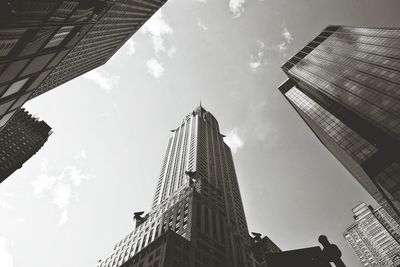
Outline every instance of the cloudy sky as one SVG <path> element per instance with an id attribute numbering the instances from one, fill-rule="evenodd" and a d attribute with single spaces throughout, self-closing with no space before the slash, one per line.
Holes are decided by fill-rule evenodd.
<path id="1" fill-rule="evenodd" d="M 250 231 L 265 233 L 284 250 L 317 245 L 318 234 L 325 234 L 342 249 L 344 262 L 349 266 L 361 266 L 341 235 L 352 220 L 351 208 L 363 201 L 375 205 L 375 203 L 348 173 L 318 141 L 276 89 L 286 79 L 279 66 L 329 24 L 399 27 L 399 0 L 170 0 L 106 65 L 55 89 L 27 103 L 25 107 L 53 127 L 54 133 L 42 149 L 19 170 L 0 185 L 0 267 L 29 267 L 82 267 L 95 266 L 96 262 L 110 253 L 114 244 L 133 228 L 132 214 L 136 211 L 149 209 L 171 128 L 176 128 L 182 119 L 202 101 L 203 106 L 214 114 L 232 149 Z"/>

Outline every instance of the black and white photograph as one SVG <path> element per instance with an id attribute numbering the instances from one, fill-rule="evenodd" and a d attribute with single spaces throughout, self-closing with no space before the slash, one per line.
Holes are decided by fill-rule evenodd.
<path id="1" fill-rule="evenodd" d="M 400 267 L 400 0 L 0 0 L 0 267 L 382 267 Z"/>

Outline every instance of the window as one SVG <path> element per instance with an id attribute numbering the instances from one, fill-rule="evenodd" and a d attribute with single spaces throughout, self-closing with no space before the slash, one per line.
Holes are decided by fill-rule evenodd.
<path id="1" fill-rule="evenodd" d="M 21 96 L 18 100 L 18 102 L 17 100 L 11 108 L 10 108 L 11 110 L 21 106 L 27 101 L 31 94 L 31 92 L 30 92 L 28 93 L 27 93 Z"/>
<path id="2" fill-rule="evenodd" d="M 5 91 L 8 86 L 9 85 L 2 85 L 4 86 L 0 86 L 0 95 Z"/>
<path id="3" fill-rule="evenodd" d="M 71 26 L 65 26 L 61 28 L 58 31 L 46 45 L 45 48 L 54 47 L 59 45 L 72 30 L 75 27 Z"/>
<path id="4" fill-rule="evenodd" d="M 206 234 L 210 233 L 209 232 L 209 217 L 208 210 L 207 206 L 204 206 L 204 217 L 205 225 L 205 229 L 204 229 Z"/>
<path id="5" fill-rule="evenodd" d="M 26 78 L 22 80 L 20 80 L 18 81 L 13 83 L 6 91 L 2 97 L 4 97 L 17 93 L 23 86 L 27 81 L 30 78 Z"/>
<path id="6" fill-rule="evenodd" d="M 8 55 L 10 51 L 11 51 L 18 40 L 1 40 L 0 43 L 0 56 L 4 56 Z"/>
<path id="7" fill-rule="evenodd" d="M 197 226 L 200 230 L 201 228 L 201 218 L 202 220 L 201 213 L 201 205 L 199 204 L 197 204 L 197 219 L 196 217 L 197 222 Z"/>
<path id="8" fill-rule="evenodd" d="M 18 30 L 14 29 L 10 30 L 9 30 L 4 29 L 0 30 L 0 35 L 2 36 L 2 40 L 0 40 L 0 57 L 7 56 L 15 46 L 15 45 L 22 36 L 24 34 L 25 30 Z"/>
<path id="9" fill-rule="evenodd" d="M 12 116 L 16 111 L 13 111 L 9 113 L 5 115 L 4 115 L 2 119 L 0 119 L 0 127 L 3 127 L 6 123 Z"/>
<path id="10" fill-rule="evenodd" d="M 11 100 L 5 103 L 1 104 L 0 105 L 0 116 L 4 114 L 9 109 L 12 104 L 13 104 L 14 100 Z"/>

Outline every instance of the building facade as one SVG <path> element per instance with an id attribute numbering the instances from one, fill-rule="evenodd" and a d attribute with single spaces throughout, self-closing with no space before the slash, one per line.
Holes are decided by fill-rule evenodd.
<path id="1" fill-rule="evenodd" d="M 0 2 L 0 132 L 4 129 L 6 124 L 26 101 L 52 89 L 105 63 L 167 0 L 9 0 Z"/>
<path id="2" fill-rule="evenodd" d="M 13 0 L 0 2 L 0 129 L 9 120 L 18 108 L 22 106 L 25 102 L 105 63 L 167 0 L 23 0 Z"/>
<path id="3" fill-rule="evenodd" d="M 162 266 L 167 267 L 179 267 L 190 266 L 190 253 L 191 247 L 189 241 L 178 234 L 171 230 L 169 230 L 162 234 L 156 239 L 147 246 L 145 247 L 127 261 L 120 266 L 122 267 L 145 266 L 158 267 Z"/>
<path id="4" fill-rule="evenodd" d="M 155 266 L 143 261 L 129 260 L 156 241 L 166 232 L 170 230 L 179 235 L 187 241 L 187 248 L 183 254 L 187 254 L 187 260 L 180 258 L 171 266 L 200 267 L 210 266 L 245 267 L 254 266 L 251 249 L 252 241 L 249 234 L 230 148 L 225 144 L 217 122 L 213 115 L 200 106 L 185 117 L 179 126 L 171 131 L 172 135 L 168 143 L 151 209 L 145 216 L 141 212 L 135 214 L 135 229 L 115 246 L 111 255 L 98 263 L 97 267 L 113 267 L 120 266 L 126 262 L 128 267 L 149 266 Z"/>
<path id="5" fill-rule="evenodd" d="M 317 136 L 320 140 L 378 202 L 399 221 L 400 179 L 400 29 L 370 28 L 363 28 L 340 26 L 329 26 L 281 67 L 289 79 L 279 87 L 280 91 Z"/>
<path id="6" fill-rule="evenodd" d="M 261 267 L 268 266 L 266 260 L 267 262 L 267 257 L 272 253 L 277 253 L 281 252 L 281 250 L 271 239 L 266 236 L 262 238 L 260 234 L 251 233 L 256 235 L 255 236 L 252 241 L 252 246 L 251 246 L 253 261 L 253 266 L 259 266 Z"/>
<path id="7" fill-rule="evenodd" d="M 305 248 L 287 251 L 271 253 L 266 255 L 266 263 L 261 267 L 290 267 L 294 266 L 315 267 L 329 267 L 333 266 L 324 258 L 322 251 L 320 247 L 311 247 L 309 248 Z"/>
<path id="8" fill-rule="evenodd" d="M 58 65 L 45 76 L 43 76 L 41 82 L 35 85 L 34 92 L 30 97 L 30 99 L 50 90 L 72 79 L 81 75 L 106 63 L 131 36 L 168 0 L 113 0 L 111 5 L 106 11 Z"/>
<path id="9" fill-rule="evenodd" d="M 349 227 L 347 229 L 344 234 L 345 239 L 349 243 L 364 266 L 395 267 L 400 266 L 400 226 L 381 206 L 374 210 L 371 206 L 368 206 L 364 203 L 362 203 L 353 209 L 355 223 Z"/>
<path id="10" fill-rule="evenodd" d="M 77 0 L 12 0 L 8 1 L 1 1 L 0 6 L 0 129 L 31 96 L 36 88 L 43 80 L 62 60 L 85 34 L 98 20 L 108 8 L 106 1 L 100 0 L 87 1 Z"/>
<path id="11" fill-rule="evenodd" d="M 18 109 L 13 117 L 0 133 L 0 183 L 15 171 L 23 166 L 22 165 L 38 151 L 48 139 L 52 132 L 50 127 L 44 121 L 40 121 L 36 118 L 35 118 L 23 109 Z"/>

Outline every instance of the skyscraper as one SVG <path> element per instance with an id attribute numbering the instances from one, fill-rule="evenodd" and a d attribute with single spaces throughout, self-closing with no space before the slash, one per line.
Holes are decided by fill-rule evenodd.
<path id="1" fill-rule="evenodd" d="M 26 101 L 56 87 L 105 63 L 167 0 L 19 0 L 11 0 L 9 1 L 1 1 L 0 6 L 0 129 L 12 116 L 18 107 L 22 106 Z"/>
<path id="2" fill-rule="evenodd" d="M 186 116 L 176 129 L 171 130 L 172 135 L 168 143 L 151 209 L 145 216 L 143 212 L 135 213 L 135 229 L 115 246 L 112 255 L 99 262 L 97 267 L 126 266 L 166 266 L 181 267 L 216 266 L 232 266 L 239 267 L 254 266 L 251 251 L 252 240 L 248 233 L 247 225 L 230 148 L 225 144 L 217 122 L 213 115 L 200 106 L 195 110 Z M 175 240 L 179 245 L 172 245 L 168 243 L 169 239 Z M 172 237 L 179 234 L 182 238 Z M 171 259 L 171 253 L 175 255 Z"/>
<path id="3" fill-rule="evenodd" d="M 108 7 L 106 1 L 100 0 L 87 1 L 47 0 L 10 0 L 0 2 L 0 129 L 26 101 L 41 82 L 72 48 L 98 20 Z"/>
<path id="4" fill-rule="evenodd" d="M 28 100 L 56 87 L 105 63 L 167 0 L 23 0 L 10 0 L 8 1 L 0 1 L 0 132 L 21 106 Z M 7 140 L 4 142 L 13 142 L 13 140 Z"/>
<path id="5" fill-rule="evenodd" d="M 106 63 L 131 36 L 168 0 L 113 0 L 111 6 L 100 18 L 66 56 L 48 75 L 49 76 L 43 78 L 41 84 L 36 84 L 35 90 L 30 99 L 39 95 Z"/>
<path id="6" fill-rule="evenodd" d="M 367 206 L 364 202 L 353 209 L 355 223 L 346 229 L 344 236 L 345 238 L 355 252 L 364 266 L 383 267 L 395 267 L 400 265 L 400 226 L 383 208 L 379 207 L 374 210 L 371 206 Z"/>
<path id="7" fill-rule="evenodd" d="M 32 117 L 28 112 L 23 109 L 18 109 L 13 117 L 0 133 L 0 183 L 20 167 L 39 150 L 48 139 L 52 132 L 50 127 L 43 121 L 40 121 L 36 118 Z"/>
<path id="8" fill-rule="evenodd" d="M 278 88 L 286 98 L 321 141 L 373 197 L 399 221 L 400 181 L 400 29 L 372 28 L 367 28 L 340 26 L 330 26 L 325 29 L 314 39 L 282 66 L 289 79 Z"/>

